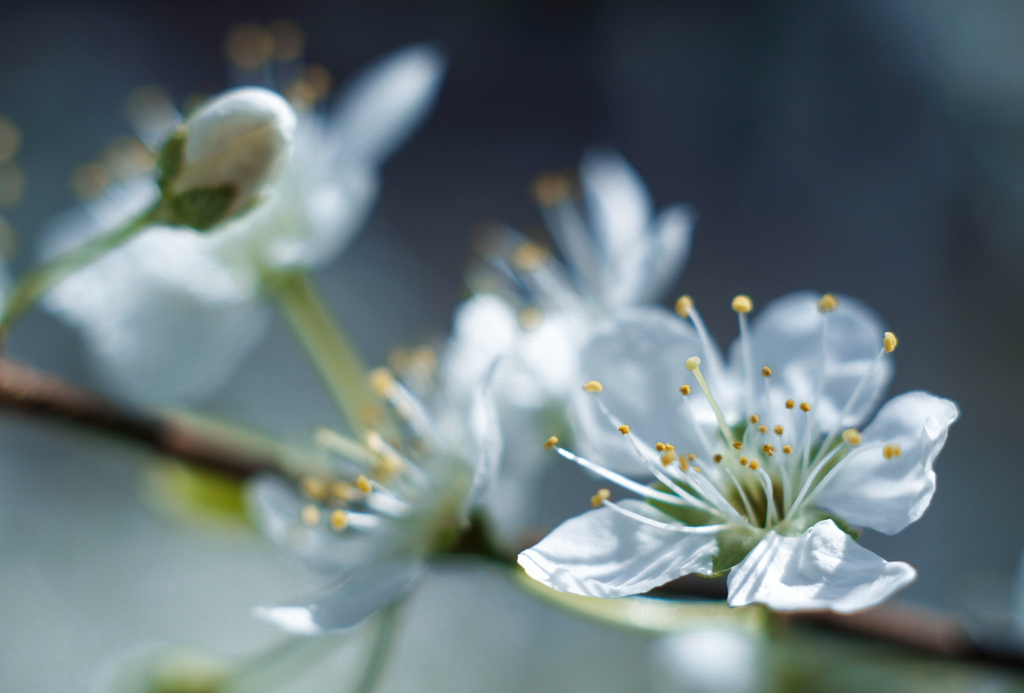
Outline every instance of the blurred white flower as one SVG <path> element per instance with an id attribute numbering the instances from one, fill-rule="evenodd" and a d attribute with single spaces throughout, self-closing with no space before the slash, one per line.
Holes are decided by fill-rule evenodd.
<path id="1" fill-rule="evenodd" d="M 317 439 L 333 455 L 324 472 L 308 475 L 295 484 L 276 476 L 257 479 L 250 488 L 250 503 L 264 532 L 314 574 L 331 582 L 320 596 L 308 601 L 256 610 L 259 616 L 291 632 L 313 635 L 354 626 L 379 609 L 401 597 L 424 572 L 429 554 L 454 546 L 468 525 L 470 514 L 495 478 L 501 450 L 500 431 L 490 397 L 478 388 L 468 406 L 445 399 L 442 392 L 429 409 L 382 368 L 371 374 L 375 389 L 384 395 L 406 431 L 405 441 L 392 445 L 373 430 L 360 442 L 323 429 Z"/>
<path id="2" fill-rule="evenodd" d="M 547 251 L 506 226 L 494 229 L 481 248 L 485 262 L 471 270 L 467 280 L 475 294 L 456 311 L 447 369 L 442 374 L 448 387 L 460 390 L 477 380 L 496 357 L 503 357 L 495 373 L 495 391 L 500 400 L 502 425 L 507 439 L 533 439 L 553 426 L 553 418 L 567 425 L 562 412 L 578 380 L 578 355 L 597 328 L 623 311 L 656 300 L 677 277 L 688 257 L 693 216 L 688 208 L 676 204 L 655 215 L 648 190 L 632 167 L 617 153 L 602 151 L 585 154 L 578 173 L 586 214 L 573 198 L 573 182 L 561 175 L 547 174 L 537 179 L 533 189 L 550 232 L 565 261 L 564 266 Z M 498 530 L 510 540 L 531 517 L 530 504 L 537 501 L 536 485 L 548 458 L 527 445 L 511 449 L 501 471 L 505 476 L 490 505 Z"/>
<path id="3" fill-rule="evenodd" d="M 652 643 L 652 654 L 655 664 L 663 674 L 656 691 L 686 691 L 690 693 L 754 693 L 764 690 L 766 677 L 761 641 L 757 635 L 736 629 L 710 627 L 666 636 Z"/>
<path id="4" fill-rule="evenodd" d="M 740 337 L 734 345 L 727 370 L 689 298 L 680 299 L 677 310 L 693 324 L 649 313 L 624 316 L 594 338 L 582 357 L 585 368 L 599 379 L 586 383 L 579 402 L 580 432 L 603 451 L 603 463 L 579 457 L 549 441 L 561 454 L 643 498 L 614 502 L 605 488 L 592 498 L 596 509 L 565 522 L 538 545 L 520 554 L 519 562 L 532 577 L 556 589 L 585 595 L 612 597 L 642 593 L 685 574 L 729 574 L 729 602 L 733 607 L 759 602 L 778 610 L 821 609 L 849 612 L 873 606 L 914 580 L 917 571 L 905 563 L 887 562 L 857 544 L 845 528 L 848 523 L 894 534 L 922 516 L 935 490 L 933 464 L 958 413 L 955 403 L 923 392 L 911 392 L 889 400 L 863 432 L 856 430 L 878 403 L 892 371 L 887 356 L 897 344 L 870 311 L 851 299 L 800 293 L 778 299 L 748 328 L 749 297 L 739 296 L 732 303 L 740 318 Z M 613 469 L 652 474 L 658 483 L 643 486 Z M 693 382 L 676 387 L 683 362 L 693 374 Z"/>
<path id="5" fill-rule="evenodd" d="M 255 344 L 268 322 L 267 312 L 260 300 L 260 290 L 274 273 L 296 268 L 317 268 L 333 260 L 353 238 L 366 219 L 379 187 L 378 167 L 417 127 L 435 102 L 445 63 L 436 48 L 418 44 L 397 52 L 367 70 L 348 88 L 327 118 L 312 111 L 299 117 L 292 154 L 259 204 L 246 213 L 205 233 L 182 227 L 153 227 L 65 280 L 46 296 L 45 305 L 62 319 L 80 329 L 96 367 L 123 395 L 144 400 L 195 400 L 214 391 Z M 50 236 L 46 254 L 53 256 L 130 219 L 155 201 L 159 190 L 150 181 L 136 181 L 88 207 L 85 213 L 61 222 Z"/>

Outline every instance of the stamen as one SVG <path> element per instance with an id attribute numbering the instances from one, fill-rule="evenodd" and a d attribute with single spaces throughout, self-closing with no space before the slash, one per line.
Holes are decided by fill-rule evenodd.
<path id="1" fill-rule="evenodd" d="M 687 455 L 687 459 L 690 461 L 692 461 L 696 459 L 696 454 L 691 452 Z"/>
<path id="2" fill-rule="evenodd" d="M 630 427 L 624 424 L 619 426 L 617 430 L 623 435 L 626 435 L 630 433 Z"/>
<path id="3" fill-rule="evenodd" d="M 686 319 L 690 318 L 690 314 L 693 307 L 693 301 L 691 297 L 687 295 L 684 295 L 678 298 L 675 305 L 675 310 L 682 318 Z"/>
<path id="4" fill-rule="evenodd" d="M 826 292 L 819 300 L 817 305 L 819 312 L 824 313 L 832 312 L 836 310 L 838 306 L 838 302 L 834 295 Z"/>
<path id="5" fill-rule="evenodd" d="M 603 488 L 598 490 L 596 494 L 590 498 L 592 506 L 596 508 L 601 506 L 606 501 L 610 498 L 611 493 L 609 489 Z"/>
<path id="6" fill-rule="evenodd" d="M 886 353 L 892 353 L 898 345 L 898 340 L 895 334 L 891 332 L 884 332 L 884 339 L 883 343 Z"/>
<path id="7" fill-rule="evenodd" d="M 524 272 L 533 272 L 542 267 L 548 261 L 550 254 L 548 251 L 539 245 L 530 241 L 525 241 L 517 246 L 513 252 L 510 259 L 513 266 L 518 270 Z"/>
<path id="8" fill-rule="evenodd" d="M 558 436 L 551 436 L 544 442 L 544 447 L 547 451 L 551 449 L 558 444 L 559 440 Z"/>
<path id="9" fill-rule="evenodd" d="M 800 405 L 800 409 L 804 412 L 806 413 L 811 411 L 811 406 L 810 404 L 806 402 L 802 402 Z"/>
<path id="10" fill-rule="evenodd" d="M 714 463 L 719 464 L 722 462 L 723 456 L 720 454 L 714 454 L 712 460 L 713 458 Z"/>
<path id="11" fill-rule="evenodd" d="M 759 421 L 759 417 L 756 413 L 751 415 L 750 414 L 749 421 L 751 424 L 757 424 Z"/>
<path id="12" fill-rule="evenodd" d="M 787 444 L 783 446 L 782 451 L 783 449 L 783 453 L 788 454 L 792 453 L 793 449 L 792 446 Z"/>
<path id="13" fill-rule="evenodd" d="M 761 372 L 763 376 L 767 378 L 771 376 L 773 372 L 771 368 L 768 366 L 764 366 Z"/>
<path id="14" fill-rule="evenodd" d="M 737 450 L 743 449 L 743 445 L 742 441 L 735 441 L 732 443 L 732 447 Z"/>
<path id="15" fill-rule="evenodd" d="M 536 177 L 532 186 L 532 193 L 538 204 L 544 207 L 553 207 L 570 198 L 572 193 L 572 184 L 568 177 L 562 174 L 553 172 L 546 172 Z"/>
<path id="16" fill-rule="evenodd" d="M 354 499 L 354 489 L 351 483 L 344 481 L 333 481 L 330 486 L 330 492 L 333 497 L 342 501 L 348 501 Z"/>
<path id="17" fill-rule="evenodd" d="M 855 446 L 860 444 L 862 440 L 862 436 L 858 430 L 854 428 L 849 428 L 843 431 L 842 436 L 843 441 L 852 446 Z"/>
<path id="18" fill-rule="evenodd" d="M 389 398 L 392 394 L 396 386 L 396 383 L 393 375 L 386 367 L 379 367 L 371 371 L 368 377 L 371 387 L 381 398 Z"/>
<path id="19" fill-rule="evenodd" d="M 622 507 L 617 504 L 607 500 L 603 505 L 621 514 L 636 520 L 642 523 L 666 530 L 683 533 L 706 534 L 716 533 L 729 526 L 725 524 L 714 525 L 694 526 L 686 525 L 680 522 L 667 523 L 656 520 L 634 512 Z"/>
<path id="20" fill-rule="evenodd" d="M 689 385 L 685 384 L 680 387 L 680 391 L 684 396 L 688 396 L 691 392 L 691 389 Z"/>
<path id="21" fill-rule="evenodd" d="M 754 461 L 750 461 L 749 466 L 750 469 L 755 471 L 757 470 L 759 466 L 758 462 L 755 459 Z"/>
<path id="22" fill-rule="evenodd" d="M 773 456 L 776 450 L 775 446 L 768 444 L 764 444 L 762 447 L 762 451 L 765 455 L 770 457 Z"/>
<path id="23" fill-rule="evenodd" d="M 313 500 L 322 501 L 326 498 L 328 490 L 325 482 L 319 478 L 313 477 L 305 477 L 300 481 L 300 486 L 304 494 Z"/>
<path id="24" fill-rule="evenodd" d="M 360 475 L 356 481 L 356 486 L 365 494 L 370 494 L 372 491 L 372 486 L 368 478 L 364 475 Z"/>
<path id="25" fill-rule="evenodd" d="M 784 433 L 784 429 L 782 425 L 776 425 L 773 430 L 776 434 L 780 436 Z"/>
<path id="26" fill-rule="evenodd" d="M 662 452 L 666 450 L 667 446 L 662 442 L 657 442 L 655 446 L 655 448 L 658 452 Z"/>
<path id="27" fill-rule="evenodd" d="M 739 463 L 742 467 L 747 465 L 749 461 L 747 457 L 745 456 L 740 456 L 739 459 Z"/>
<path id="28" fill-rule="evenodd" d="M 342 531 L 348 526 L 348 518 L 347 514 L 344 510 L 336 509 L 330 515 L 330 519 L 331 527 L 336 531 Z"/>
<path id="29" fill-rule="evenodd" d="M 795 405 L 794 400 L 790 399 L 786 399 L 785 405 L 786 409 L 793 409 Z"/>
<path id="30" fill-rule="evenodd" d="M 744 364 L 744 381 L 746 388 L 748 411 L 754 408 L 754 389 L 752 380 L 753 372 L 753 365 L 749 332 L 747 325 L 746 314 L 752 310 L 753 306 L 751 299 L 745 295 L 737 295 L 732 302 L 732 308 L 738 315 L 740 339 Z"/>
<path id="31" fill-rule="evenodd" d="M 732 301 L 732 309 L 738 313 L 743 314 L 750 312 L 753 307 L 752 300 L 746 295 L 737 295 Z"/>
<path id="32" fill-rule="evenodd" d="M 900 444 L 889 443 L 891 444 L 886 444 L 883 448 L 883 457 L 886 459 L 891 459 L 894 457 L 898 457 L 902 454 L 902 450 Z"/>
<path id="33" fill-rule="evenodd" d="M 670 451 L 666 451 L 661 455 L 660 459 L 663 466 L 666 467 L 670 466 L 672 463 L 676 461 L 676 456 Z"/>
<path id="34" fill-rule="evenodd" d="M 593 394 L 599 393 L 603 392 L 603 385 L 600 381 L 594 380 L 590 380 L 583 385 L 583 390 L 588 393 Z"/>
<path id="35" fill-rule="evenodd" d="M 736 447 L 732 432 L 726 422 L 723 414 L 717 402 L 711 392 L 700 369 L 701 358 L 694 356 L 687 359 L 685 364 L 687 369 L 694 373 L 699 385 L 707 398 L 714 411 L 721 430 L 726 440 Z"/>
<path id="36" fill-rule="evenodd" d="M 760 434 L 766 434 L 768 430 L 768 428 L 766 425 L 763 424 L 757 427 Z"/>
<path id="37" fill-rule="evenodd" d="M 310 504 L 303 507 L 300 514 L 300 517 L 303 523 L 307 526 L 312 527 L 319 525 L 321 514 L 319 508 L 315 505 Z"/>

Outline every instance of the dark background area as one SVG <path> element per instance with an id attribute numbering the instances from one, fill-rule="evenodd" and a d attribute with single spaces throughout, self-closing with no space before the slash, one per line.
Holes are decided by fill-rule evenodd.
<path id="1" fill-rule="evenodd" d="M 18 158 L 29 183 L 21 204 L 1 211 L 24 239 L 14 266 L 23 270 L 32 256 L 33 236 L 55 212 L 76 204 L 67 182 L 76 165 L 93 158 L 113 137 L 129 132 L 121 106 L 133 87 L 160 83 L 178 100 L 230 86 L 221 44 L 228 27 L 242 20 L 296 19 L 308 32 L 307 60 L 324 63 L 341 82 L 375 58 L 409 42 L 432 40 L 449 53 L 450 68 L 435 115 L 383 169 L 383 191 L 368 230 L 325 276 L 343 319 L 369 328 L 355 333 L 373 362 L 382 360 L 389 346 L 449 329 L 451 311 L 464 294 L 461 277 L 474 225 L 497 217 L 522 228 L 539 223 L 528 185 L 541 170 L 572 168 L 587 146 L 610 145 L 621 151 L 647 181 L 658 205 L 687 201 L 699 212 L 691 260 L 676 289 L 692 294 L 720 342 L 729 343 L 737 331 L 728 300 L 743 291 L 761 305 L 787 291 L 809 288 L 855 295 L 876 309 L 901 339 L 892 394 L 923 388 L 956 400 L 963 412 L 938 463 L 938 493 L 924 518 L 894 538 L 868 533 L 863 543 L 886 558 L 910 561 L 921 575 L 903 597 L 1006 625 L 1014 576 L 1024 539 L 1024 466 L 1021 462 L 1024 288 L 1024 7 L 1008 2 L 579 2 L 238 2 L 8 2 L 0 10 L 0 112 L 16 120 L 24 135 Z M 37 314 L 11 347 L 24 359 L 88 383 L 77 347 L 68 330 Z M 280 424 L 291 415 L 277 411 L 252 417 Z M 236 397 L 253 410 L 256 385 Z M 51 473 L 69 460 L 47 459 Z"/>

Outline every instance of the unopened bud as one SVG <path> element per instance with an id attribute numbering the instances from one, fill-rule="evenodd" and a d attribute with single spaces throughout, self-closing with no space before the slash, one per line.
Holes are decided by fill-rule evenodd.
<path id="1" fill-rule="evenodd" d="M 162 173 L 160 183 L 164 196 L 163 220 L 172 224 L 181 224 L 204 230 L 244 210 L 257 200 L 267 182 L 290 153 L 296 127 L 296 116 L 290 105 L 278 94 L 262 88 L 249 87 L 229 91 L 205 105 L 187 120 L 164 146 L 157 161 Z"/>

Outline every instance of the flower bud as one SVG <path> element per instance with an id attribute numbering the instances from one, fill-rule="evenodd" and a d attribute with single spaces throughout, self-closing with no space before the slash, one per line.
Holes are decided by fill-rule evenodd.
<path id="1" fill-rule="evenodd" d="M 260 88 L 242 88 L 229 91 L 203 106 L 187 120 L 164 146 L 158 160 L 162 174 L 160 185 L 164 195 L 163 220 L 173 224 L 184 224 L 200 230 L 205 230 L 245 209 L 257 199 L 264 185 L 290 153 L 296 126 L 296 116 L 290 105 L 276 93 Z"/>

